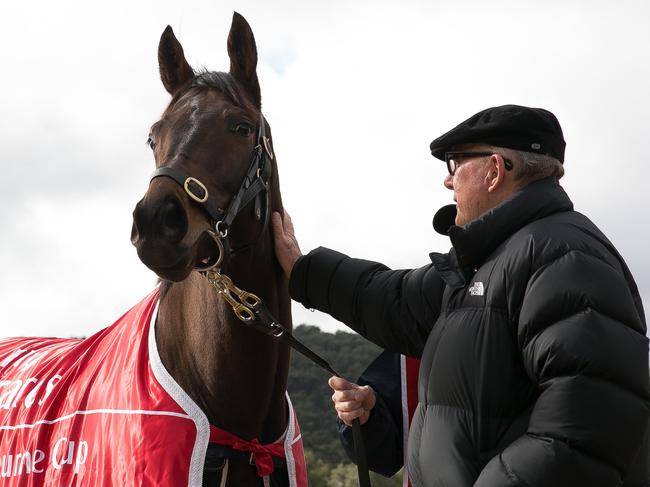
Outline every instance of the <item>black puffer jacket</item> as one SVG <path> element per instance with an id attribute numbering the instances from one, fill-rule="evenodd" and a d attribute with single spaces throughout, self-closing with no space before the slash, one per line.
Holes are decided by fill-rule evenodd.
<path id="1" fill-rule="evenodd" d="M 317 249 L 297 262 L 290 280 L 291 295 L 306 306 L 325 311 L 384 348 L 422 358 L 419 381 L 419 405 L 413 422 L 408 447 L 408 469 L 415 486 L 518 486 L 648 486 L 646 431 L 650 406 L 646 325 L 637 287 L 620 255 L 597 227 L 584 216 L 574 211 L 570 200 L 554 178 L 535 182 L 464 228 L 452 226 L 448 231 L 454 248 L 447 254 L 430 254 L 432 264 L 417 269 L 392 271 L 381 264 L 355 259 L 327 249 Z"/>

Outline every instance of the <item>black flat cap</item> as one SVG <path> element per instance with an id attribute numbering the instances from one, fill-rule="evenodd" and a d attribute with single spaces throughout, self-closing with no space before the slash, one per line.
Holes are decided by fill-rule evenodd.
<path id="1" fill-rule="evenodd" d="M 532 108 L 515 105 L 505 105 L 486 109 L 474 115 L 451 130 L 433 141 L 430 145 L 432 155 L 440 160 L 445 160 L 445 152 L 450 151 L 453 146 L 469 143 L 482 143 L 505 148 L 548 155 L 564 162 L 565 143 L 560 125 L 556 117 L 549 111 L 539 108 Z"/>

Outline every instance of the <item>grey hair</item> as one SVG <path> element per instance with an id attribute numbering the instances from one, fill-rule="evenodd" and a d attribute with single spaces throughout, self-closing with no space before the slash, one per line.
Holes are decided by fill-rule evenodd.
<path id="1" fill-rule="evenodd" d="M 564 176 L 564 168 L 562 163 L 557 159 L 551 156 L 535 153 L 503 148 L 493 147 L 492 149 L 501 154 L 506 158 L 512 160 L 514 167 L 514 180 L 520 182 L 521 186 L 526 185 L 534 181 L 548 177 L 556 177 L 558 180 Z"/>

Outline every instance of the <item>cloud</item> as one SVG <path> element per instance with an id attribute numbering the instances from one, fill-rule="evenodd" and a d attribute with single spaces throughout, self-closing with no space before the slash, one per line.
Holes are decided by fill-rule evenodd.
<path id="1" fill-rule="evenodd" d="M 644 243 L 650 236 L 645 221 L 648 188 L 645 168 L 650 67 L 646 51 L 650 36 L 645 24 L 650 8 L 643 2 L 624 1 L 616 4 L 571 2 L 415 2 L 240 2 L 161 2 L 151 9 L 144 3 L 115 2 L 97 7 L 71 0 L 60 2 L 5 6 L 0 41 L 6 48 L 5 73 L 0 81 L 1 178 L 0 183 L 0 264 L 3 270 L 0 284 L 1 334 L 80 335 L 106 325 L 149 291 L 155 279 L 139 262 L 128 240 L 132 207 L 146 189 L 153 162 L 144 139 L 169 99 L 158 78 L 156 59 L 157 41 L 167 23 L 172 25 L 192 66 L 223 70 L 229 66 L 225 46 L 233 9 L 245 15 L 256 35 L 264 112 L 271 124 L 279 162 L 284 202 L 295 222 L 303 251 L 322 244 L 401 269 L 426 264 L 428 252 L 448 250 L 449 241 L 433 233 L 430 222 L 436 209 L 450 201 L 451 194 L 442 187 L 444 165 L 429 156 L 428 142 L 481 108 L 510 102 L 546 107 L 558 114 L 568 140 L 565 185 L 577 208 L 598 223 L 624 255 L 645 298 L 650 297 L 650 274 Z M 330 318 L 295 307 L 295 322 L 317 323 L 328 329 L 339 327 Z"/>

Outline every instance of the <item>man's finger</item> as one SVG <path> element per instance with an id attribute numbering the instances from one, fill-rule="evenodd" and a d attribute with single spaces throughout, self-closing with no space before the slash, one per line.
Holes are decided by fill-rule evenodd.
<path id="1" fill-rule="evenodd" d="M 344 412 L 338 413 L 339 418 L 343 421 L 346 425 L 351 426 L 353 421 L 358 418 L 361 425 L 365 424 L 369 418 L 369 412 L 364 410 L 359 410 L 352 412 Z"/>
<path id="2" fill-rule="evenodd" d="M 335 403 L 335 410 L 338 412 L 353 412 L 358 410 L 362 412 L 364 411 L 362 404 L 357 401 L 343 401 Z"/>
<path id="3" fill-rule="evenodd" d="M 282 211 L 284 212 L 282 219 L 281 218 L 283 225 L 285 234 L 290 234 L 292 237 L 294 234 L 294 229 L 291 217 L 290 216 L 286 210 Z"/>
<path id="4" fill-rule="evenodd" d="M 373 408 L 376 402 L 376 397 L 374 391 L 370 386 L 366 385 L 359 388 L 356 392 L 355 399 L 362 402 L 365 409 L 368 410 Z"/>
<path id="5" fill-rule="evenodd" d="M 333 376 L 328 380 L 328 384 L 334 391 L 345 390 L 349 390 L 358 387 L 357 385 L 342 378 L 337 376 Z"/>
<path id="6" fill-rule="evenodd" d="M 355 401 L 361 404 L 362 400 L 358 397 L 355 390 L 341 390 L 333 392 L 335 393 L 332 396 L 332 401 L 335 403 L 347 401 Z"/>
<path id="7" fill-rule="evenodd" d="M 279 212 L 273 212 L 272 217 L 272 227 L 275 235 L 279 236 L 284 234 L 284 230 L 283 226 L 282 217 Z"/>

